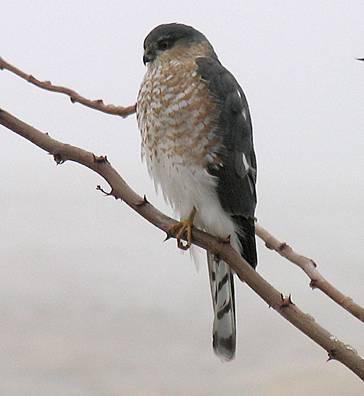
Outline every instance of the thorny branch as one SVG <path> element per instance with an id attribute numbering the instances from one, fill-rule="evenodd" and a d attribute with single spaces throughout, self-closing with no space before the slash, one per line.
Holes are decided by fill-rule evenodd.
<path id="1" fill-rule="evenodd" d="M 259 224 L 256 224 L 256 235 L 264 241 L 267 248 L 273 250 L 302 269 L 311 280 L 310 285 L 311 289 L 319 289 L 339 305 L 363 322 L 364 322 L 364 308 L 354 302 L 351 298 L 346 296 L 331 284 L 326 278 L 321 275 L 317 269 L 317 264 L 311 259 L 297 253 L 286 243 L 280 241 Z"/>
<path id="2" fill-rule="evenodd" d="M 61 93 L 67 95 L 70 99 L 72 103 L 79 103 L 84 105 L 88 107 L 108 114 L 120 116 L 124 118 L 136 112 L 135 105 L 125 107 L 121 106 L 109 105 L 104 104 L 103 99 L 91 100 L 86 98 L 82 96 L 75 91 L 69 88 L 61 86 L 54 85 L 49 81 L 41 81 L 31 75 L 24 72 L 18 68 L 5 61 L 4 59 L 0 57 L 0 70 L 7 70 L 13 73 L 23 79 L 38 87 L 49 91 Z"/>
<path id="3" fill-rule="evenodd" d="M 219 255 L 229 263 L 239 276 L 243 280 L 263 298 L 267 303 L 298 328 L 326 350 L 329 356 L 328 360 L 335 359 L 341 362 L 363 379 L 364 373 L 364 360 L 349 346 L 344 344 L 318 325 L 311 316 L 302 313 L 293 303 L 290 295 L 285 297 L 277 291 L 249 267 L 245 261 L 231 249 L 230 244 L 225 241 L 213 238 L 207 234 L 194 229 L 194 243 Z M 58 142 L 0 109 L 0 123 L 47 151 L 52 153 L 57 164 L 61 164 L 67 160 L 75 161 L 99 173 L 111 185 L 111 192 L 106 192 L 100 185 L 96 188 L 106 195 L 123 200 L 130 206 L 154 225 L 167 232 L 171 224 L 175 222 L 158 211 L 147 200 L 136 195 L 111 166 L 105 156 L 96 156 L 81 149 Z M 362 321 L 364 317 L 364 309 L 336 289 L 317 271 L 316 264 L 310 259 L 298 254 L 288 245 L 279 241 L 261 226 L 257 224 L 256 233 L 265 243 L 268 248 L 274 250 L 287 259 L 300 267 L 311 279 L 310 287 L 320 289 L 337 303 Z M 110 114 L 126 117 L 136 112 L 136 105 L 126 107 L 110 105 L 105 105 L 102 100 L 91 100 L 83 97 L 73 90 L 66 87 L 56 86 L 49 81 L 41 81 L 10 64 L 0 57 L 0 70 L 5 69 L 33 84 L 43 89 L 64 94 L 70 97 L 72 103 L 77 102 L 86 106 Z"/>
<path id="4" fill-rule="evenodd" d="M 239 278 L 245 282 L 251 288 L 271 307 L 315 342 L 327 351 L 329 360 L 338 360 L 364 381 L 364 360 L 353 348 L 339 340 L 322 327 L 309 315 L 302 312 L 292 301 L 291 297 L 285 297 L 256 272 L 250 266 L 229 244 L 194 228 L 193 237 L 193 243 L 219 256 L 233 268 Z M 40 131 L 18 119 L 0 108 L 0 124 L 28 140 L 57 158 L 58 162 L 73 161 L 83 165 L 94 171 L 104 178 L 111 187 L 111 193 L 115 198 L 119 198 L 142 216 L 148 221 L 167 233 L 176 222 L 153 207 L 146 199 L 139 196 L 130 188 L 105 157 L 98 157 L 87 151 L 58 141 L 52 138 L 47 134 Z"/>
<path id="5" fill-rule="evenodd" d="M 310 287 L 319 289 L 334 301 L 360 320 L 364 322 L 364 308 L 355 303 L 351 298 L 347 297 L 326 280 L 319 272 L 316 265 L 312 260 L 298 254 L 287 244 L 279 241 L 271 234 L 257 223 L 256 228 L 256 235 L 264 241 L 266 246 L 275 251 L 288 260 L 297 265 L 308 275 L 311 280 Z M 72 102 L 78 102 L 94 109 L 102 111 L 111 114 L 126 117 L 136 112 L 136 105 L 132 105 L 126 107 L 110 105 L 105 105 L 101 100 L 92 101 L 81 96 L 71 89 L 64 87 L 53 86 L 50 81 L 41 82 L 33 77 L 7 62 L 0 57 L 0 70 L 5 69 L 41 88 L 48 90 L 65 94 L 69 96 Z"/>

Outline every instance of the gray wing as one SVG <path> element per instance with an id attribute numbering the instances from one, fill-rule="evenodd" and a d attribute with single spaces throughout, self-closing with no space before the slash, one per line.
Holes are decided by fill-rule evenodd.
<path id="1" fill-rule="evenodd" d="M 215 133 L 222 137 L 222 147 L 218 153 L 223 166 L 210 165 L 208 169 L 209 173 L 217 177 L 218 181 L 217 190 L 219 199 L 223 208 L 229 213 L 239 230 L 238 235 L 242 248 L 241 253 L 254 269 L 257 263 L 254 216 L 257 198 L 255 186 L 256 182 L 256 160 L 253 143 L 251 119 L 247 101 L 242 89 L 232 74 L 222 66 L 218 59 L 214 57 L 201 57 L 196 60 L 199 75 L 207 84 L 211 95 L 217 104 L 220 111 L 218 123 Z"/>

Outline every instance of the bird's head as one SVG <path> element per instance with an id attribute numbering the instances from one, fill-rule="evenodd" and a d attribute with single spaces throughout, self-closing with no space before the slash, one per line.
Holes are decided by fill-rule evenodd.
<path id="1" fill-rule="evenodd" d="M 171 54 L 171 50 L 176 54 L 185 50 L 188 49 L 200 49 L 201 55 L 214 54 L 213 48 L 212 47 L 204 35 L 192 27 L 183 24 L 173 23 L 156 26 L 147 36 L 144 41 L 144 48 L 143 63 L 146 64 L 155 60 L 167 53 Z"/>

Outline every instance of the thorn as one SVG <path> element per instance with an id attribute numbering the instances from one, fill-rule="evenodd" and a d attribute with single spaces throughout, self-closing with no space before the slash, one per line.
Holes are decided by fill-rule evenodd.
<path id="1" fill-rule="evenodd" d="M 285 308 L 292 304 L 293 304 L 291 295 L 290 293 L 288 297 L 284 297 L 284 296 L 281 292 L 281 299 L 282 301 L 280 305 L 280 308 Z"/>
<path id="2" fill-rule="evenodd" d="M 98 99 L 94 101 L 97 105 L 98 104 L 103 105 L 104 103 L 102 99 Z"/>
<path id="3" fill-rule="evenodd" d="M 356 58 L 356 60 L 360 61 L 364 61 L 364 58 Z"/>
<path id="4" fill-rule="evenodd" d="M 330 349 L 328 352 L 328 357 L 327 362 L 332 361 L 330 360 L 335 360 L 336 358 L 336 353 L 335 349 Z"/>
<path id="5" fill-rule="evenodd" d="M 93 156 L 94 162 L 99 163 L 109 163 L 109 162 L 106 155 L 104 156 L 96 156 L 94 153 Z"/>
<path id="6" fill-rule="evenodd" d="M 146 195 L 144 195 L 143 199 L 135 204 L 135 206 L 140 207 L 144 205 L 149 203 L 149 201 L 147 199 Z"/>
<path id="7" fill-rule="evenodd" d="M 64 163 L 66 161 L 62 158 L 61 154 L 57 153 L 54 153 L 56 154 L 53 154 L 54 161 L 55 161 L 57 165 L 60 165 Z"/>
<path id="8" fill-rule="evenodd" d="M 166 232 L 166 236 L 164 240 L 162 241 L 165 242 L 172 238 L 172 235 L 168 232 Z"/>
<path id="9" fill-rule="evenodd" d="M 310 259 L 309 259 L 314 267 L 315 268 L 317 268 L 317 265 L 314 260 Z"/>
<path id="10" fill-rule="evenodd" d="M 70 101 L 73 103 L 77 102 L 76 101 L 76 99 L 72 96 L 70 96 Z"/>
<path id="11" fill-rule="evenodd" d="M 309 286 L 310 286 L 312 290 L 316 289 L 317 287 L 317 283 L 319 282 L 315 279 L 312 279 L 310 282 Z"/>
<path id="12" fill-rule="evenodd" d="M 113 189 L 112 188 L 110 192 L 105 191 L 100 185 L 97 185 L 96 190 L 100 191 L 106 196 L 114 196 L 115 199 L 117 199 L 119 198 L 115 196 Z"/>
<path id="13" fill-rule="evenodd" d="M 287 248 L 288 246 L 289 245 L 285 242 L 283 242 L 279 245 L 278 250 L 280 252 L 281 252 Z"/>

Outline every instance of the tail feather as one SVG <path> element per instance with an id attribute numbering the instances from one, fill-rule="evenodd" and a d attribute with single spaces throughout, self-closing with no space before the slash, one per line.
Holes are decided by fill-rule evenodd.
<path id="1" fill-rule="evenodd" d="M 236 347 L 236 328 L 235 307 L 233 274 L 229 266 L 224 262 L 218 259 L 210 253 L 207 253 L 210 281 L 211 292 L 214 312 L 213 335 L 213 347 L 216 354 L 223 360 L 230 360 L 234 358 Z"/>
<path id="2" fill-rule="evenodd" d="M 241 255 L 246 259 L 251 266 L 255 269 L 257 265 L 257 255 L 255 233 L 255 222 L 253 218 L 249 218 L 241 216 L 232 216 L 233 220 L 236 225 L 238 229 L 237 237 L 238 237 L 240 245 L 240 251 Z"/>

